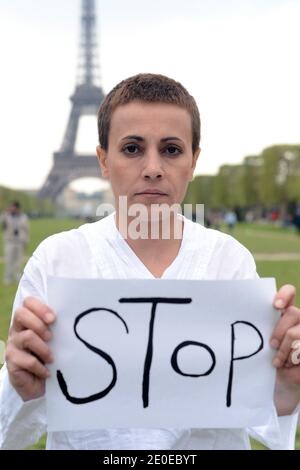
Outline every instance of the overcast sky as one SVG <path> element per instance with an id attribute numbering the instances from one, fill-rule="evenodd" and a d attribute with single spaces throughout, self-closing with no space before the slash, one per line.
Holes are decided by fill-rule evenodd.
<path id="1" fill-rule="evenodd" d="M 197 173 L 214 173 L 222 163 L 240 163 L 245 156 L 258 153 L 269 145 L 284 143 L 300 143 L 300 62 L 299 58 L 300 40 L 300 0 L 98 0 L 100 59 L 103 89 L 107 92 L 122 79 L 140 72 L 156 72 L 168 75 L 182 82 L 195 98 L 199 106 L 202 120 L 202 153 L 197 166 Z M 0 0 L 0 163 L 0 185 L 25 188 L 38 188 L 43 182 L 52 164 L 52 154 L 60 147 L 70 108 L 69 96 L 74 92 L 79 38 L 80 0 Z M 97 141 L 96 125 L 87 119 L 80 127 L 78 150 L 94 151 Z"/>

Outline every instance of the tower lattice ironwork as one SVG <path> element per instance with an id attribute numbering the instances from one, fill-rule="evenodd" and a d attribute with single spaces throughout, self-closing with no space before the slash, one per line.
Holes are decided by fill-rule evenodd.
<path id="1" fill-rule="evenodd" d="M 84 177 L 100 177 L 100 169 L 95 155 L 78 155 L 75 151 L 75 146 L 78 132 L 80 117 L 88 115 L 97 115 L 100 104 L 104 98 L 104 94 L 100 82 L 100 78 L 98 62 L 97 31 L 96 26 L 97 22 L 96 13 L 96 0 L 82 0 L 80 49 L 77 80 L 74 94 L 70 98 L 72 104 L 68 122 L 62 144 L 58 152 L 54 153 L 53 165 L 47 178 L 39 193 L 40 197 L 47 197 L 55 200 L 69 183 L 76 179 Z"/>

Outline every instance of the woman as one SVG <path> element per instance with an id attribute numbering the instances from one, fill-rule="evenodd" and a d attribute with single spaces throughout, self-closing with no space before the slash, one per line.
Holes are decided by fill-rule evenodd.
<path id="1" fill-rule="evenodd" d="M 35 442 L 46 428 L 45 405 L 45 381 L 49 374 L 46 364 L 52 362 L 52 354 L 47 343 L 51 337 L 50 326 L 55 320 L 55 314 L 47 304 L 47 275 L 78 278 L 211 279 L 255 279 L 257 275 L 253 258 L 246 248 L 229 236 L 213 230 L 209 230 L 184 218 L 177 217 L 176 211 L 168 210 L 173 206 L 182 202 L 200 154 L 200 119 L 197 104 L 181 84 L 161 75 L 141 74 L 123 81 L 109 93 L 100 107 L 98 120 L 99 142 L 97 153 L 102 175 L 110 181 L 115 198 L 115 213 L 96 223 L 84 225 L 78 229 L 48 237 L 36 250 L 26 267 L 18 289 L 13 309 L 14 314 L 6 355 L 6 364 L 1 372 L 0 417 L 0 443 L 3 448 L 23 448 Z M 99 430 L 91 432 L 58 432 L 48 434 L 47 449 L 248 449 L 248 430 L 220 429 L 102 429 L 99 422 Z M 249 431 L 272 448 L 291 448 L 295 433 L 297 418 L 295 411 L 300 401 L 300 366 L 292 363 L 292 342 L 300 337 L 300 310 L 294 306 L 295 287 L 285 286 L 278 291 L 273 305 L 284 313 L 271 336 L 272 345 L 278 350 L 274 360 L 277 374 L 273 423 Z M 138 231 L 131 210 L 137 204 L 141 209 Z M 153 217 L 152 209 L 155 203 L 165 208 Z M 167 222 L 168 236 L 164 234 L 164 222 Z M 126 199 L 126 212 L 121 204 Z"/>

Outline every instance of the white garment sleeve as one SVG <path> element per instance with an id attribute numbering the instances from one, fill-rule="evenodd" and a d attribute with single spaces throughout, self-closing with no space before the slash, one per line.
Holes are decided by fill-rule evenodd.
<path id="1" fill-rule="evenodd" d="M 250 428 L 248 430 L 249 435 L 263 444 L 270 449 L 275 450 L 295 450 L 295 439 L 297 428 L 299 413 L 297 412 L 288 416 L 278 416 L 274 404 L 274 412 L 268 424 L 262 426 Z"/>
<path id="2" fill-rule="evenodd" d="M 35 443 L 46 430 L 46 416 L 45 397 L 25 402 L 21 398 L 10 383 L 6 365 L 4 365 L 0 372 L 0 449 L 7 449 L 11 450 L 18 449 L 23 449 Z M 24 273 L 20 281 L 13 306 L 13 312 L 22 305 L 24 299 L 28 296 L 34 296 L 47 304 L 45 276 L 40 262 L 34 254 L 25 267 Z"/>
<path id="3" fill-rule="evenodd" d="M 291 450 L 295 449 L 295 439 L 299 414 L 297 409 L 292 415 L 278 417 L 275 405 L 273 407 L 273 412 L 268 423 L 264 426 L 254 427 L 247 430 L 249 435 L 263 444 L 267 447 L 273 450 Z M 244 258 L 239 268 L 239 272 L 237 278 L 242 279 L 255 279 L 259 277 L 256 271 L 255 262 L 250 252 L 244 251 Z"/>

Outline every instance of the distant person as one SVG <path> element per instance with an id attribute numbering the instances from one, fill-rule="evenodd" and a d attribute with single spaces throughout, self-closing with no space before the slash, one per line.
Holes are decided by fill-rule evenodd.
<path id="1" fill-rule="evenodd" d="M 274 209 L 273 211 L 272 209 L 271 216 L 271 221 L 273 222 L 277 222 L 279 218 L 279 214 L 278 210 Z"/>
<path id="2" fill-rule="evenodd" d="M 234 211 L 228 211 L 225 215 L 224 219 L 229 231 L 233 231 L 237 222 L 237 217 Z"/>
<path id="3" fill-rule="evenodd" d="M 21 276 L 22 260 L 23 262 L 24 251 L 29 239 L 29 229 L 28 218 L 21 210 L 21 204 L 17 201 L 13 201 L 5 212 L 0 215 L 0 223 L 3 231 L 4 247 L 5 270 L 4 271 L 4 284 L 8 285 L 14 282 L 19 282 Z"/>
<path id="4" fill-rule="evenodd" d="M 206 227 L 211 228 L 216 230 L 220 230 L 222 215 L 217 211 L 212 211 L 208 213 L 206 220 Z"/>
<path id="5" fill-rule="evenodd" d="M 255 219 L 255 215 L 253 211 L 252 210 L 248 210 L 246 213 L 245 217 L 245 221 L 248 223 L 253 223 Z"/>
<path id="6" fill-rule="evenodd" d="M 296 228 L 300 236 L 300 205 L 298 205 L 295 212 L 294 221 L 293 221 Z"/>

